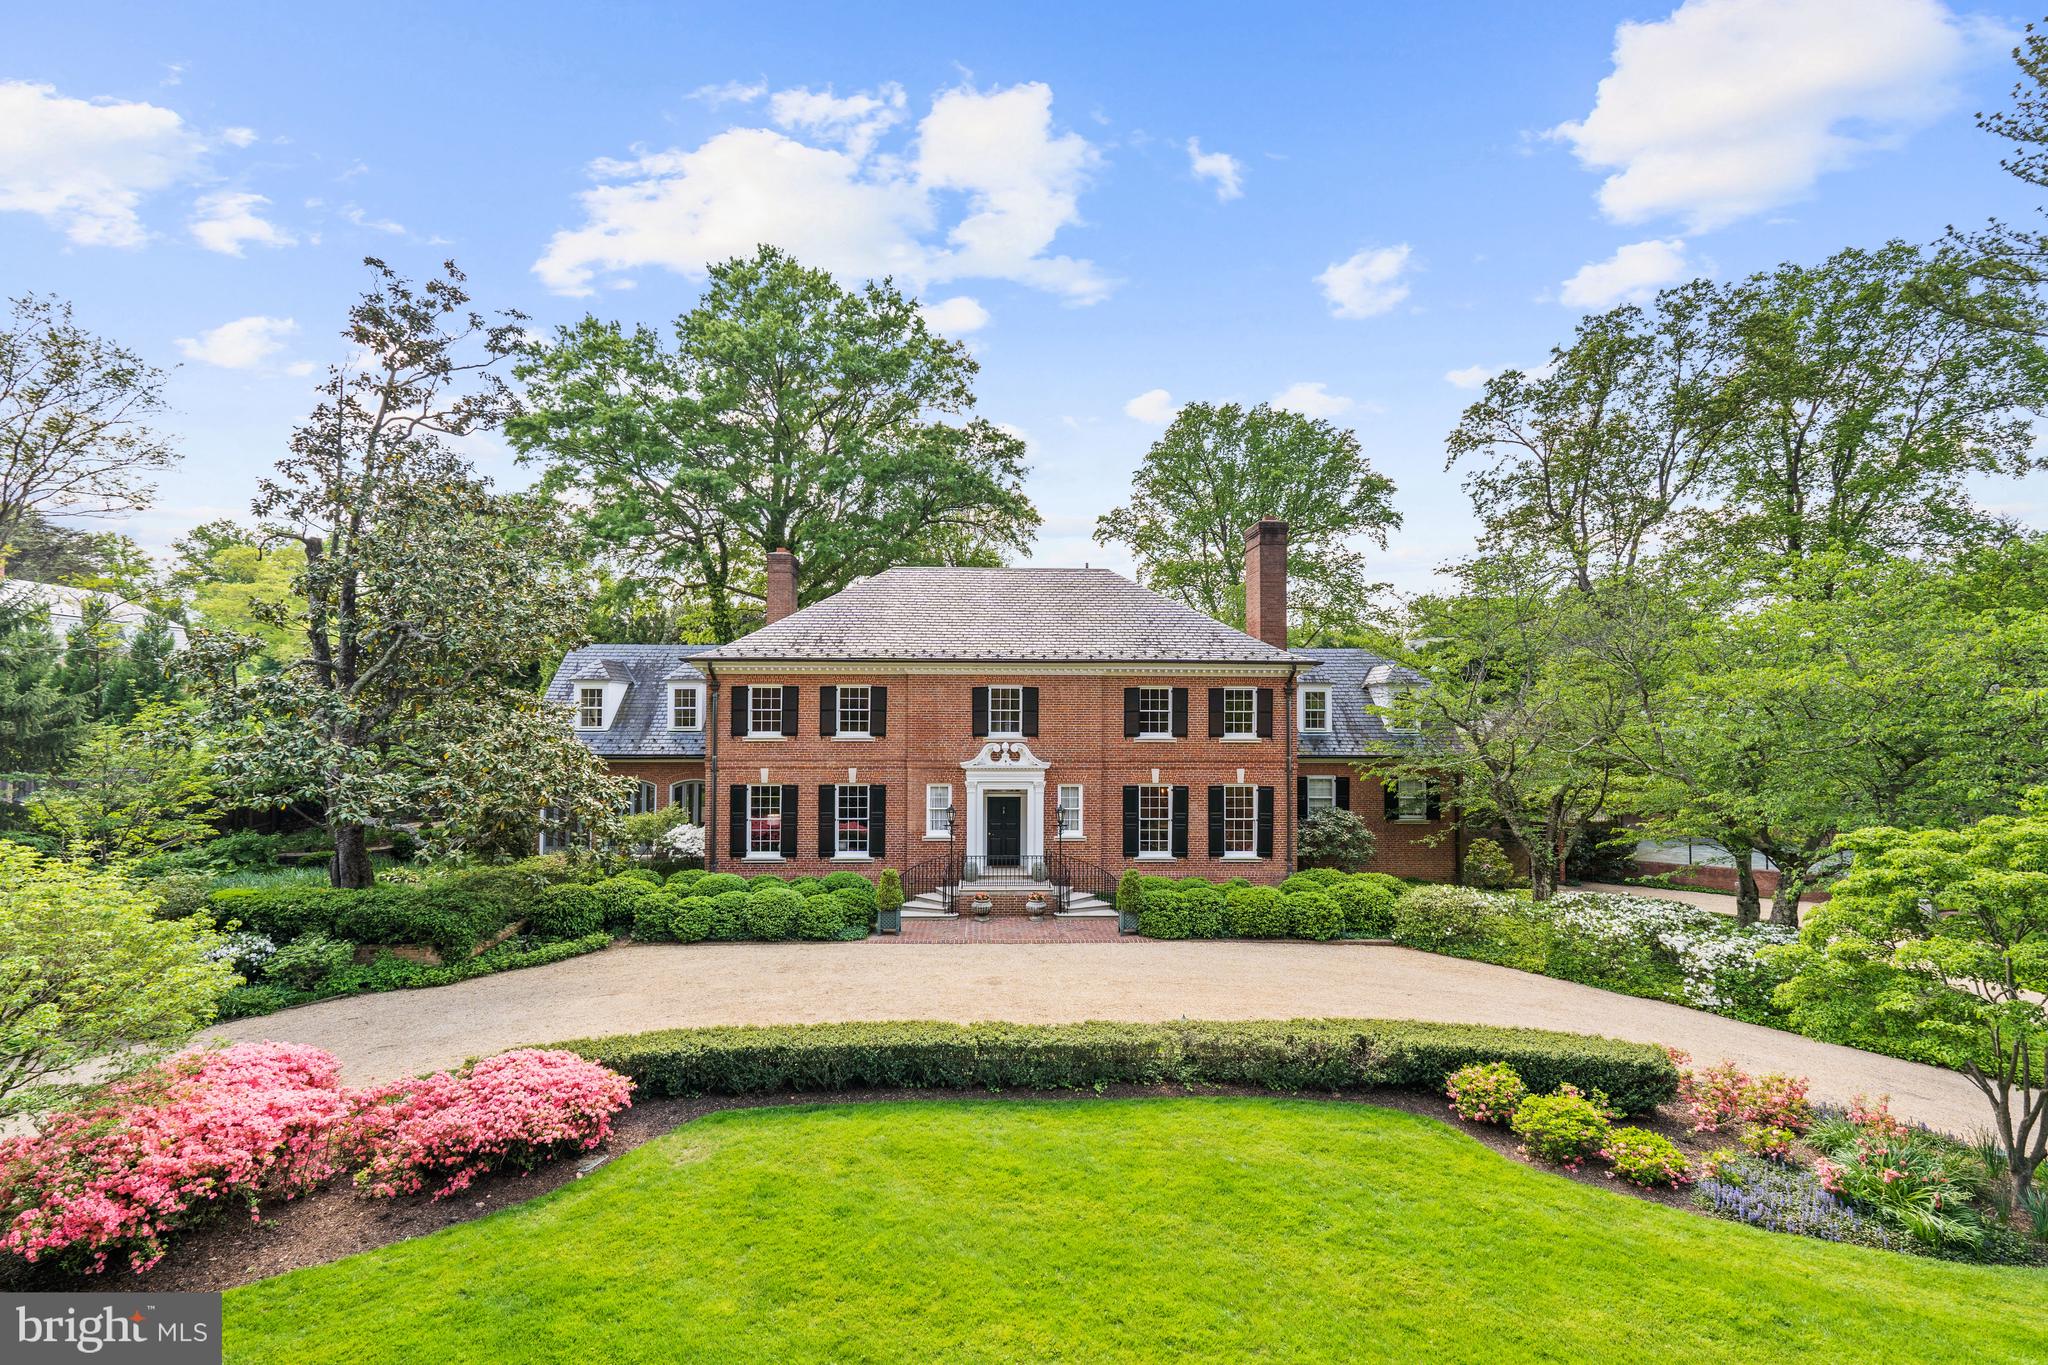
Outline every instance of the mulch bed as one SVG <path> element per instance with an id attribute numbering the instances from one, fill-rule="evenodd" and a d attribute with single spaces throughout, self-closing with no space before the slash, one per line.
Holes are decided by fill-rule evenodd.
<path id="1" fill-rule="evenodd" d="M 346 1176 L 299 1200 L 264 1205 L 260 1222 L 250 1222 L 231 1209 L 176 1234 L 170 1254 L 143 1276 L 122 1267 L 94 1277 L 71 1274 L 11 1259 L 0 1263 L 0 1291 L 217 1292 L 299 1268 L 316 1265 L 460 1224 L 543 1195 L 590 1173 L 604 1162 L 708 1114 L 731 1109 L 800 1105 L 961 1100 L 1023 1100 L 1086 1103 L 1098 1098 L 1138 1098 L 1219 1095 L 1316 1099 L 1391 1108 L 1444 1121 L 1501 1154 L 1584 1183 L 1688 1209 L 1688 1190 L 1644 1189 L 1611 1177 L 1597 1161 L 1576 1172 L 1526 1160 L 1506 1127 L 1464 1122 L 1450 1113 L 1441 1098 L 1409 1091 L 1371 1091 L 1339 1096 L 1276 1092 L 1233 1087 L 1111 1086 L 1100 1092 L 876 1090 L 643 1100 L 617 1118 L 613 1134 L 600 1148 L 549 1163 L 531 1172 L 506 1172 L 480 1177 L 468 1190 L 437 1202 L 424 1194 L 382 1200 L 357 1194 Z M 1675 1107 L 1626 1121 L 1663 1134 L 1695 1159 L 1713 1147 L 1727 1145 L 1725 1137 L 1695 1138 L 1675 1116 Z"/>

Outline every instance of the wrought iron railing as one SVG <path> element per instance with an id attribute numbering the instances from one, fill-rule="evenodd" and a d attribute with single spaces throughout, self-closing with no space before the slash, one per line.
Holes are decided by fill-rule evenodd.
<path id="1" fill-rule="evenodd" d="M 992 889 L 1021 888 L 1047 885 L 1051 868 L 1049 860 L 1045 855 L 967 855 L 960 858 L 960 884 Z"/>
<path id="2" fill-rule="evenodd" d="M 949 901 L 957 883 L 955 859 L 949 852 L 922 861 L 906 868 L 902 875 L 903 888 L 906 899 L 928 892 L 937 892 L 944 901 Z"/>

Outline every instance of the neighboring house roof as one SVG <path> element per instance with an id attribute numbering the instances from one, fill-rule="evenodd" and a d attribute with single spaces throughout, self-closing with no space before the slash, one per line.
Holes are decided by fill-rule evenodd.
<path id="1" fill-rule="evenodd" d="M 131 638 L 149 619 L 149 609 L 109 592 L 72 586 L 9 578 L 0 581 L 0 590 L 11 600 L 33 602 L 46 608 L 52 632 L 61 641 L 82 623 L 87 603 L 98 602 L 106 607 L 108 620 L 118 628 L 124 638 Z M 166 622 L 176 647 L 183 648 L 186 643 L 185 628 L 173 622 Z"/>
<path id="2" fill-rule="evenodd" d="M 1299 658 L 1103 569 L 897 567 L 861 581 L 827 599 L 705 654 L 714 663 L 797 660 L 1026 663 L 1073 662 L 1289 664 Z"/>
<path id="3" fill-rule="evenodd" d="M 1299 751 L 1303 758 L 1351 758 L 1387 754 L 1430 747 L 1432 741 L 1415 733 L 1392 731 L 1383 716 L 1367 708 L 1374 702 L 1369 689 L 1390 685 L 1423 685 L 1427 681 L 1420 673 L 1358 648 L 1299 648 L 1292 652 L 1316 660 L 1315 666 L 1300 674 L 1299 686 L 1327 686 L 1330 690 L 1330 732 L 1300 734 Z"/>
<path id="4" fill-rule="evenodd" d="M 567 706 L 574 700 L 574 688 L 583 683 L 624 682 L 626 691 L 610 727 L 602 730 L 577 730 L 577 736 L 596 753 L 610 757 L 659 757 L 702 758 L 706 753 L 704 729 L 681 731 L 670 729 L 669 688 L 671 681 L 703 679 L 688 660 L 710 648 L 705 645 L 599 644 L 569 652 L 557 669 L 545 695 L 547 700 Z"/>

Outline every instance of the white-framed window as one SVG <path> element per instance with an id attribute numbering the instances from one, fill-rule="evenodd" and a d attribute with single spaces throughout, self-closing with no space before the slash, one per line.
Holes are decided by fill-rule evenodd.
<path id="1" fill-rule="evenodd" d="M 693 684 L 673 684 L 670 689 L 671 695 L 671 707 L 670 726 L 676 730 L 697 730 L 702 728 L 702 705 L 700 688 Z"/>
<path id="2" fill-rule="evenodd" d="M 753 736 L 773 735 L 780 736 L 782 732 L 783 704 L 783 689 L 779 686 L 751 686 L 748 690 L 749 720 L 749 734 Z"/>
<path id="3" fill-rule="evenodd" d="M 1428 817 L 1428 793 L 1427 782 L 1420 778 L 1396 778 L 1395 783 L 1395 818 L 1399 821 L 1426 821 Z"/>
<path id="4" fill-rule="evenodd" d="M 835 733 L 840 737 L 868 737 L 871 732 L 871 688 L 865 685 L 837 687 L 837 711 Z"/>
<path id="5" fill-rule="evenodd" d="M 1307 803 L 1304 818 L 1336 807 L 1336 787 L 1337 779 L 1333 776 L 1307 776 L 1306 781 Z"/>
<path id="6" fill-rule="evenodd" d="M 630 813 L 634 815 L 646 814 L 655 810 L 657 803 L 657 789 L 652 781 L 640 780 L 635 783 L 630 800 Z"/>
<path id="7" fill-rule="evenodd" d="M 1143 785 L 1138 788 L 1138 853 L 1140 857 L 1171 857 L 1173 852 L 1172 837 L 1172 788 L 1167 785 Z"/>
<path id="8" fill-rule="evenodd" d="M 602 687 L 583 687 L 578 690 L 577 727 L 591 729 L 603 727 L 604 693 Z"/>
<path id="9" fill-rule="evenodd" d="M 843 857 L 867 857 L 870 850 L 870 791 L 869 786 L 841 784 L 836 787 L 836 818 L 835 853 Z"/>
<path id="10" fill-rule="evenodd" d="M 1300 729 L 1305 733 L 1326 733 L 1330 730 L 1329 687 L 1305 687 L 1301 693 L 1301 710 Z"/>
<path id="11" fill-rule="evenodd" d="M 925 834 L 927 838 L 948 838 L 951 832 L 952 808 L 951 788 L 949 784 L 928 784 L 927 789 Z"/>
<path id="12" fill-rule="evenodd" d="M 700 780 L 688 780 L 673 783 L 670 788 L 670 804 L 683 810 L 685 823 L 701 826 L 704 822 L 704 805 L 705 783 Z"/>
<path id="13" fill-rule="evenodd" d="M 1022 737 L 1023 687 L 1019 685 L 997 685 L 988 687 L 988 732 L 990 736 Z"/>
<path id="14" fill-rule="evenodd" d="M 1083 815 L 1084 793 L 1082 784 L 1062 784 L 1058 787 L 1056 812 L 1058 821 L 1057 836 L 1064 839 L 1077 839 L 1084 836 Z"/>
<path id="15" fill-rule="evenodd" d="M 1139 687 L 1138 692 L 1138 738 L 1172 738 L 1172 689 L 1168 687 Z"/>
<path id="16" fill-rule="evenodd" d="M 1257 689 L 1250 687 L 1225 687 L 1223 691 L 1223 737 L 1227 739 L 1257 738 Z"/>
<path id="17" fill-rule="evenodd" d="M 783 812 L 782 807 L 782 788 L 777 785 L 749 785 L 748 790 L 748 829 L 746 849 L 748 857 L 779 857 L 781 853 Z"/>
<path id="18" fill-rule="evenodd" d="M 1258 856 L 1258 788 L 1254 785 L 1235 784 L 1225 786 L 1223 792 L 1223 856 L 1241 858 Z"/>

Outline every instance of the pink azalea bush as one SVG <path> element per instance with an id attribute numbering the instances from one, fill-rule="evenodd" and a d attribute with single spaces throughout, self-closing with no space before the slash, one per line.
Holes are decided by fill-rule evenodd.
<path id="1" fill-rule="evenodd" d="M 90 1273 L 102 1271 L 111 1255 L 124 1250 L 133 1269 L 144 1272 L 165 1255 L 164 1237 L 198 1209 L 225 1200 L 245 1200 L 254 1219 L 262 1198 L 293 1198 L 335 1175 L 334 1136 L 351 1110 L 333 1056 L 314 1048 L 262 1041 L 182 1058 L 111 1088 L 89 1107 L 53 1119 L 40 1134 L 0 1140 L 0 1247 L 33 1262 L 51 1255 Z"/>
<path id="2" fill-rule="evenodd" d="M 478 1175 L 509 1164 L 527 1169 L 565 1151 L 594 1148 L 610 1133 L 613 1115 L 630 1106 L 631 1080 L 569 1052 L 525 1049 L 485 1058 L 456 1073 L 444 1072 L 358 1093 L 355 1114 L 343 1142 L 358 1185 L 379 1197 L 413 1193 L 432 1185 L 436 1200 L 467 1188 Z"/>
<path id="3" fill-rule="evenodd" d="M 1618 1177 L 1642 1187 L 1684 1185 L 1692 1179 L 1689 1165 L 1682 1151 L 1668 1139 L 1659 1134 L 1635 1127 L 1615 1127 L 1609 1131 L 1599 1155 L 1611 1165 L 1610 1178 Z"/>
<path id="4" fill-rule="evenodd" d="M 1450 1109 L 1461 1118 L 1475 1122 L 1508 1123 L 1529 1093 L 1528 1088 L 1516 1072 L 1504 1062 L 1470 1064 L 1448 1074 L 1445 1084 Z"/>
<path id="5" fill-rule="evenodd" d="M 1719 1132 L 1751 1125 L 1789 1130 L 1792 1134 L 1804 1133 L 1812 1124 L 1807 1078 L 1774 1073 L 1753 1077 L 1727 1060 L 1699 1071 L 1690 1069 L 1690 1056 L 1681 1050 L 1665 1049 L 1679 1071 L 1679 1100 L 1691 1110 L 1694 1133 Z"/>

